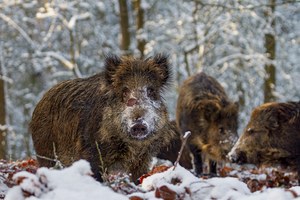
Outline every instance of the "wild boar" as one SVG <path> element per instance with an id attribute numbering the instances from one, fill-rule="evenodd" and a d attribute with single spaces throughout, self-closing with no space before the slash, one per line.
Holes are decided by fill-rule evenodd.
<path id="1" fill-rule="evenodd" d="M 300 102 L 269 102 L 261 105 L 253 109 L 250 120 L 245 128 L 243 133 L 228 155 L 229 159 L 233 162 L 241 164 L 246 163 L 250 163 L 259 165 L 264 164 L 280 164 L 284 166 L 293 166 L 297 168 L 299 178 L 300 170 Z"/>
<path id="2" fill-rule="evenodd" d="M 79 78 L 63 82 L 58 84 L 45 93 L 33 112 L 30 130 L 40 166 L 52 167 L 55 163 L 50 160 L 55 158 L 54 152 L 58 158 L 66 167 L 78 159 L 84 159 L 90 162 L 95 178 L 103 182 L 103 173 L 113 173 L 118 172 L 131 173 L 134 181 L 141 175 L 147 172 L 151 159 L 159 152 L 160 148 L 169 142 L 174 133 L 169 123 L 167 110 L 162 95 L 164 91 L 171 82 L 171 69 L 167 55 L 159 54 L 142 60 L 131 57 L 121 57 L 110 55 L 106 57 L 104 71 L 87 78 Z"/>
<path id="3" fill-rule="evenodd" d="M 209 76 L 203 72 L 201 72 L 188 78 L 180 88 L 176 112 L 176 121 L 181 133 L 185 133 L 187 131 L 191 131 L 191 135 L 188 140 L 187 144 L 193 155 L 193 162 L 196 174 L 199 175 L 203 173 L 203 165 L 202 156 L 209 160 L 209 173 L 214 176 L 217 172 L 216 167 L 216 161 L 225 161 L 227 153 L 228 153 L 234 144 L 238 137 L 237 133 L 238 121 L 238 104 L 229 100 L 223 87 L 213 77 Z"/>

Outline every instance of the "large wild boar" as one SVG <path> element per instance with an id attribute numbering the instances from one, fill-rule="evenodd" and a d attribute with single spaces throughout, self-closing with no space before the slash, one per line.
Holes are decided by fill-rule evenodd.
<path id="1" fill-rule="evenodd" d="M 67 166 L 78 159 L 85 159 L 90 162 L 94 175 L 99 181 L 103 181 L 102 176 L 104 171 L 108 173 L 122 172 L 131 173 L 134 181 L 141 175 L 147 172 L 152 156 L 159 152 L 160 148 L 170 141 L 174 134 L 168 120 L 167 109 L 163 101 L 162 93 L 170 83 L 171 77 L 171 71 L 167 56 L 159 54 L 141 61 L 132 57 L 118 57 L 112 54 L 106 57 L 104 72 L 95 75 L 87 78 L 80 78 L 63 82 L 55 86 L 46 93 L 35 108 L 30 125 L 34 146 L 38 157 L 38 161 L 41 166 L 51 167 L 55 163 L 47 158 L 54 159 L 54 152 L 63 164 Z"/>
<path id="2" fill-rule="evenodd" d="M 284 103 L 273 102 L 269 103 L 266 103 L 255 108 L 252 112 L 250 120 L 241 136 L 228 155 L 229 159 L 233 162 L 241 164 L 245 163 L 262 164 L 278 164 L 295 166 L 298 172 L 298 178 L 300 173 L 300 102 L 290 102 Z"/>
<path id="3" fill-rule="evenodd" d="M 176 118 L 177 124 L 182 134 L 187 131 L 191 131 L 191 135 L 189 138 L 187 143 L 193 155 L 193 159 L 195 171 L 197 175 L 203 174 L 203 165 L 202 156 L 209 160 L 209 173 L 213 175 L 217 173 L 216 168 L 216 161 L 225 161 L 227 153 L 228 153 L 237 139 L 238 113 L 238 104 L 230 101 L 221 85 L 212 77 L 207 75 L 203 71 L 185 80 L 180 89 L 177 105 Z"/>

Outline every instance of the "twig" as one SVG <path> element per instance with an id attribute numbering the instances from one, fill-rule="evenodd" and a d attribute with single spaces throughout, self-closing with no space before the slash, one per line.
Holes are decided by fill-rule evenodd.
<path id="1" fill-rule="evenodd" d="M 174 171 L 176 167 L 179 162 L 180 159 L 183 152 L 183 150 L 188 138 L 191 134 L 191 131 L 186 131 L 183 137 L 182 145 L 181 146 L 180 150 L 178 154 L 177 160 L 175 161 L 173 171 Z"/>
<path id="2" fill-rule="evenodd" d="M 45 159 L 46 160 L 55 162 L 55 164 L 53 168 L 56 169 L 63 169 L 64 167 L 64 166 L 60 160 L 58 158 L 58 154 L 57 156 L 56 150 L 55 143 L 53 143 L 53 149 L 54 159 L 43 156 L 37 154 L 36 156 L 39 158 Z"/>
<path id="3" fill-rule="evenodd" d="M 104 167 L 104 163 L 103 161 L 101 152 L 97 141 L 94 143 L 96 143 L 96 147 L 99 154 L 100 166 L 99 166 L 101 171 L 101 175 L 104 182 L 108 182 L 108 176 L 106 171 L 107 171 Z"/>
<path id="4" fill-rule="evenodd" d="M 61 162 L 58 158 L 58 156 L 56 152 L 56 149 L 54 141 L 53 143 L 53 151 L 56 163 L 55 164 L 54 168 L 56 169 L 60 169 L 64 168 Z"/>
<path id="5" fill-rule="evenodd" d="M 229 6 L 221 4 L 215 3 L 204 3 L 200 0 L 197 0 L 196 2 L 203 6 L 218 7 L 225 9 L 234 10 L 242 10 L 240 9 L 247 10 L 251 10 L 264 7 L 269 7 L 274 6 L 273 4 L 268 4 L 270 3 L 265 4 L 251 5 L 250 4 L 246 6 L 240 7 Z M 298 0 L 289 0 L 285 1 L 276 3 L 275 2 L 275 6 L 282 6 L 280 5 L 292 4 L 299 3 L 300 1 Z"/>
<path id="6" fill-rule="evenodd" d="M 51 161 L 56 163 L 54 167 L 52 168 L 57 169 L 63 169 L 64 167 L 65 166 L 61 163 L 62 162 L 57 159 L 53 159 L 43 156 L 36 154 L 36 157 L 41 158 L 46 160 Z"/>

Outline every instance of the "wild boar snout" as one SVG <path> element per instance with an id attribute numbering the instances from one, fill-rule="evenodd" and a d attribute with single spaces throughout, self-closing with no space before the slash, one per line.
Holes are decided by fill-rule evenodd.
<path id="1" fill-rule="evenodd" d="M 243 164 L 247 162 L 247 157 L 245 152 L 238 149 L 233 148 L 228 154 L 227 156 L 231 162 L 239 164 Z"/>
<path id="2" fill-rule="evenodd" d="M 147 137 L 148 133 L 149 135 L 149 130 L 148 125 L 146 121 L 144 119 L 140 118 L 133 122 L 131 127 L 130 128 L 130 135 L 135 138 L 139 139 L 143 139 L 143 138 Z"/>

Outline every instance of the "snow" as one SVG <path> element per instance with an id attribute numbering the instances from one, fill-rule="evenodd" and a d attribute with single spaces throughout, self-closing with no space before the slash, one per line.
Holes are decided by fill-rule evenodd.
<path id="1" fill-rule="evenodd" d="M 288 190 L 281 188 L 277 188 L 267 189 L 253 193 L 252 194 L 246 184 L 240 181 L 236 178 L 228 177 L 224 178 L 220 178 L 200 179 L 196 177 L 181 166 L 177 166 L 175 170 L 171 166 L 166 172 L 156 174 L 146 178 L 143 182 L 142 188 L 148 191 L 153 189 L 158 188 L 164 185 L 179 194 L 186 190 L 188 187 L 192 196 L 185 196 L 184 200 L 185 199 L 217 199 L 246 200 L 265 200 L 269 199 L 284 200 L 295 199 L 294 194 L 300 195 L 300 186 L 293 187 Z M 171 180 L 175 178 L 181 179 L 181 183 L 174 185 L 171 184 Z M 140 195 L 140 197 L 148 197 L 152 195 L 147 195 Z M 296 198 L 300 200 L 300 197 Z"/>
<path id="2" fill-rule="evenodd" d="M 193 182 L 199 181 L 200 180 L 196 177 L 190 172 L 185 169 L 179 165 L 175 168 L 175 170 L 173 170 L 174 168 L 173 167 L 169 168 L 166 172 L 162 173 L 158 173 L 151 176 L 145 179 L 142 184 L 142 188 L 149 191 L 150 190 L 154 188 L 158 187 L 164 184 L 169 183 L 172 181 L 172 179 L 177 178 L 180 180 L 181 180 L 181 186 L 183 186 L 184 187 Z M 168 185 L 172 187 L 172 186 L 173 185 L 169 184 Z M 179 187 L 177 189 L 181 190 Z M 173 188 L 176 189 L 176 187 Z"/>
<path id="3" fill-rule="evenodd" d="M 36 174 L 32 174 L 27 172 L 20 172 L 14 175 L 14 179 L 20 184 L 8 190 L 5 200 L 62 200 L 66 199 L 79 200 L 84 199 L 91 200 L 104 198 L 110 200 L 119 200 L 137 197 L 144 199 L 152 200 L 159 199 L 157 196 L 158 191 L 171 191 L 178 197 L 185 200 L 193 199 L 240 200 L 285 200 L 296 199 L 300 200 L 300 186 L 291 187 L 290 189 L 278 188 L 269 188 L 252 193 L 244 182 L 239 181 L 238 178 L 228 177 L 223 178 L 217 177 L 206 179 L 196 177 L 189 171 L 179 165 L 172 167 L 163 172 L 154 174 L 145 178 L 142 184 L 137 186 L 141 192 L 137 192 L 127 195 L 117 193 L 107 186 L 94 180 L 91 176 L 91 171 L 89 163 L 85 160 L 81 160 L 76 162 L 70 167 L 60 170 L 44 168 L 39 168 Z"/>
<path id="4" fill-rule="evenodd" d="M 183 137 L 183 138 L 187 138 L 191 135 L 191 131 L 186 131 Z"/>
<path id="5" fill-rule="evenodd" d="M 166 172 L 156 174 L 146 178 L 145 179 L 142 184 L 142 188 L 147 191 L 158 188 L 164 185 L 178 194 L 186 192 L 186 188 L 189 188 L 193 200 L 194 199 L 222 199 L 223 197 L 227 197 L 224 199 L 237 199 L 242 196 L 251 194 L 249 189 L 248 189 L 246 184 L 240 181 L 236 178 L 229 177 L 223 178 L 200 179 L 196 177 L 191 173 L 184 168 L 179 165 L 175 169 L 175 171 L 173 167 L 169 168 Z M 180 180 L 180 184 L 171 184 L 172 180 Z M 185 199 L 190 199 L 187 195 Z"/>
<path id="6" fill-rule="evenodd" d="M 15 175 L 14 178 L 16 180 L 22 177 L 26 177 L 25 178 L 20 185 L 16 186 L 9 190 L 4 200 L 21 200 L 26 199 L 31 200 L 35 200 L 39 199 L 44 200 L 52 200 L 50 199 L 61 200 L 69 199 L 76 200 L 80 200 L 84 199 L 93 200 L 100 199 L 100 197 L 104 197 L 109 200 L 116 200 L 129 199 L 125 196 L 114 192 L 111 189 L 94 180 L 90 175 L 92 173 L 88 161 L 81 160 L 76 162 L 71 166 L 62 170 L 57 170 L 45 168 L 41 168 L 37 171 L 36 175 L 25 172 L 20 172 Z M 24 198 L 21 191 L 26 191 L 33 195 L 28 198 Z"/>
<path id="7" fill-rule="evenodd" d="M 249 196 L 245 196 L 239 199 L 244 200 L 275 200 L 273 199 L 280 200 L 284 200 L 295 199 L 292 192 L 285 190 L 281 188 L 274 188 L 272 189 L 268 189 L 263 192 L 256 192 L 252 194 L 254 195 Z M 300 199 L 300 198 L 296 198 L 299 199 Z"/>

